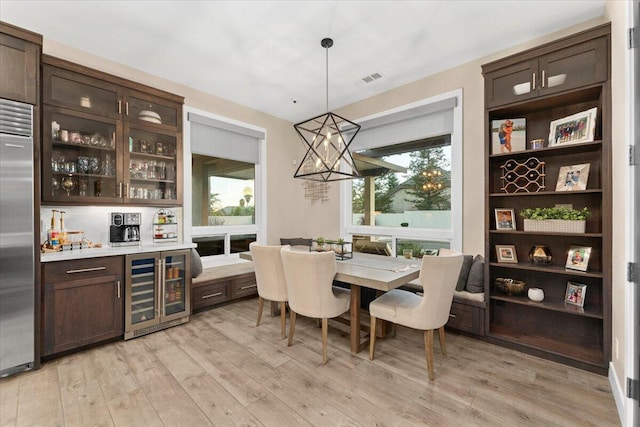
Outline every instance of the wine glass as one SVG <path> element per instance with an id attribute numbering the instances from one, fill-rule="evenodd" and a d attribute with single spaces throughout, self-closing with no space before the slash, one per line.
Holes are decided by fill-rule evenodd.
<path id="1" fill-rule="evenodd" d="M 56 177 L 52 177 L 52 196 L 55 196 L 55 191 L 56 191 L 60 188 L 60 184 Z"/>
<path id="2" fill-rule="evenodd" d="M 67 176 L 66 176 L 62 179 L 61 188 L 67 192 L 67 196 L 70 196 L 70 192 L 75 188 L 75 183 L 71 175 Z"/>

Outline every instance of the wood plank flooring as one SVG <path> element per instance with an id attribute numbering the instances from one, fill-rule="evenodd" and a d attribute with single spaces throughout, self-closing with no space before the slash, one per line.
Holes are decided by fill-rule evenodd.
<path id="1" fill-rule="evenodd" d="M 447 332 L 448 357 L 443 356 L 436 339 L 435 352 L 436 381 L 429 382 L 425 362 L 422 332 L 398 327 L 396 337 L 378 340 L 375 360 L 371 363 L 365 350 L 356 356 L 350 355 L 348 329 L 336 322 L 330 323 L 327 365 L 322 365 L 321 330 L 313 320 L 298 316 L 293 346 L 287 347 L 280 335 L 279 317 L 264 316 L 260 327 L 255 327 L 257 298 L 195 314 L 189 323 L 132 340 L 109 344 L 45 363 L 40 370 L 21 374 L 0 381 L 0 426 L 9 426 L 419 426 L 616 426 L 620 424 L 607 378 Z"/>

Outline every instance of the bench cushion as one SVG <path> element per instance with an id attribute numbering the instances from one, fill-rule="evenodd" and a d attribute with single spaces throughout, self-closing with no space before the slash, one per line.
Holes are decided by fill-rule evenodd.
<path id="1" fill-rule="evenodd" d="M 192 286 L 211 281 L 216 279 L 234 276 L 237 275 L 254 272 L 254 267 L 252 262 L 242 262 L 233 264 L 223 265 L 204 268 L 200 275 L 192 280 Z"/>

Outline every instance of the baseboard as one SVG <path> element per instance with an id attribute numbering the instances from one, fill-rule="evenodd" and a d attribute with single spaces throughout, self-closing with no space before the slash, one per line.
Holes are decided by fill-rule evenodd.
<path id="1" fill-rule="evenodd" d="M 613 366 L 611 362 L 609 365 L 609 374 L 608 376 L 612 392 L 622 427 L 627 425 L 625 421 L 626 415 L 626 411 L 625 407 L 626 397 L 624 392 L 624 388 L 621 384 Z"/>

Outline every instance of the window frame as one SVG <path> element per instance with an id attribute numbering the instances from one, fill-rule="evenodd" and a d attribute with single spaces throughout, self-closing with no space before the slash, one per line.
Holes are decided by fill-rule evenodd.
<path id="1" fill-rule="evenodd" d="M 436 240 L 448 242 L 452 249 L 462 251 L 463 219 L 463 132 L 463 99 L 462 88 L 451 91 L 396 108 L 353 120 L 357 122 L 383 117 L 398 112 L 409 110 L 455 97 L 457 102 L 452 111 L 453 117 L 451 136 L 451 230 L 404 227 L 389 227 L 365 225 L 352 225 L 352 184 L 351 180 L 342 181 L 340 185 L 340 235 L 347 236 L 360 235 L 382 237 L 389 237 L 392 241 L 392 251 L 396 254 L 396 239 Z"/>
<path id="2" fill-rule="evenodd" d="M 184 188 L 190 190 L 183 193 L 184 207 L 189 207 L 193 204 L 192 190 L 192 163 L 191 140 L 191 123 L 188 119 L 188 114 L 192 113 L 207 117 L 245 128 L 261 132 L 265 135 L 265 139 L 259 139 L 259 159 L 255 166 L 254 190 L 255 224 L 242 225 L 198 226 L 193 226 L 191 209 L 183 209 L 184 221 L 184 235 L 185 241 L 192 241 L 192 237 L 219 236 L 224 236 L 224 254 L 202 257 L 203 265 L 214 264 L 229 261 L 239 260 L 239 254 L 230 252 L 230 242 L 231 236 L 245 234 L 255 234 L 257 242 L 264 243 L 266 234 L 267 212 L 266 206 L 267 194 L 267 178 L 266 174 L 267 164 L 266 147 L 267 133 L 266 129 L 246 123 L 231 119 L 191 107 L 187 106 L 183 109 L 183 131 L 184 137 L 183 146 L 185 162 L 184 169 Z"/>

